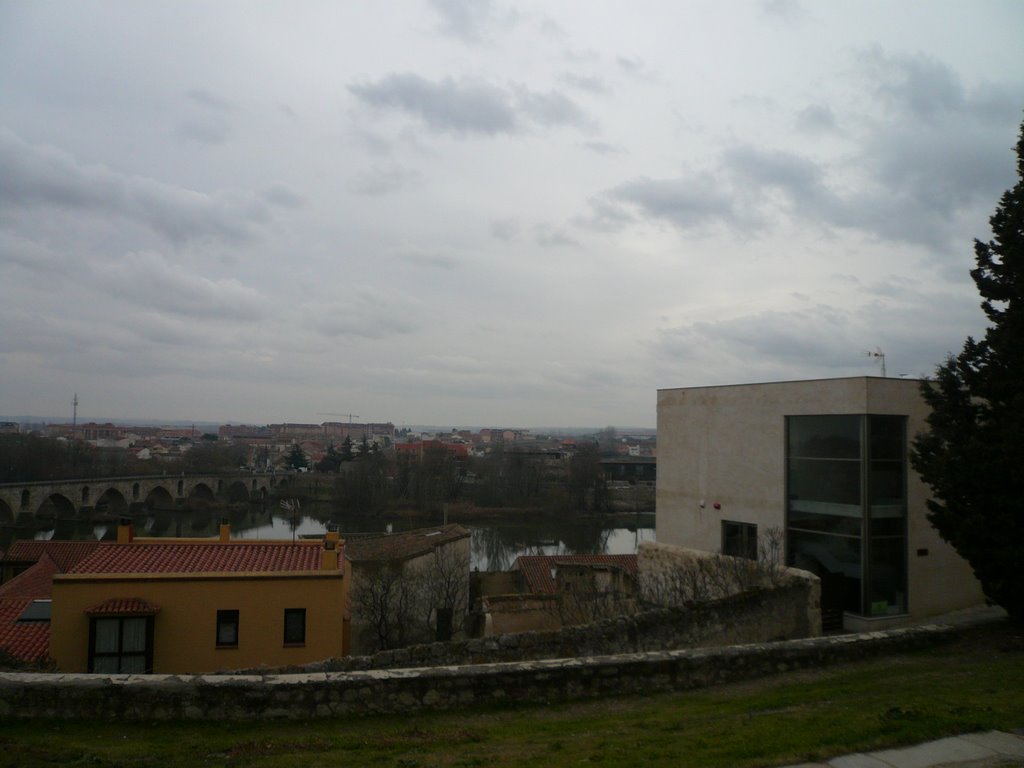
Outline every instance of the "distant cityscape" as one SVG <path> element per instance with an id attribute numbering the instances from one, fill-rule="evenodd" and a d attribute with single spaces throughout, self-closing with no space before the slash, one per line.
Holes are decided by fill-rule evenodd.
<path id="1" fill-rule="evenodd" d="M 297 445 L 312 465 L 322 460 L 332 448 L 339 449 L 346 444 L 356 450 L 369 448 L 400 453 L 421 452 L 434 448 L 445 448 L 457 458 L 472 456 L 482 457 L 496 448 L 534 452 L 572 452 L 580 440 L 600 443 L 606 455 L 641 458 L 656 456 L 656 429 L 639 428 L 621 431 L 611 426 L 600 429 L 570 428 L 539 430 L 506 427 L 450 428 L 417 425 L 397 428 L 392 422 L 327 421 L 319 423 L 226 424 L 180 422 L 169 424 L 86 421 L 82 422 L 27 420 L 0 420 L 0 434 L 32 434 L 53 439 L 81 441 L 102 448 L 124 450 L 136 459 L 176 462 L 198 444 L 222 443 L 248 447 L 247 469 L 272 469 L 281 464 L 288 452 Z"/>

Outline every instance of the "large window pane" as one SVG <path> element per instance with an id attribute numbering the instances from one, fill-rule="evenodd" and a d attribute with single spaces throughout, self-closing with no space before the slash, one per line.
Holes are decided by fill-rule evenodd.
<path id="1" fill-rule="evenodd" d="M 239 614 L 238 610 L 217 610 L 216 646 L 237 646 L 239 633 Z"/>
<path id="2" fill-rule="evenodd" d="M 871 458 L 875 460 L 892 460 L 902 462 L 905 456 L 906 448 L 906 443 L 904 435 L 905 417 L 901 416 L 871 416 L 869 420 L 870 438 L 870 450 Z"/>
<path id="3" fill-rule="evenodd" d="M 788 520 L 789 528 L 851 536 L 861 536 L 862 532 L 861 508 L 855 505 L 849 507 L 812 502 L 791 502 Z"/>
<path id="4" fill-rule="evenodd" d="M 722 554 L 756 560 L 758 555 L 757 549 L 758 547 L 757 528 L 756 524 L 728 521 L 722 521 Z"/>
<path id="5" fill-rule="evenodd" d="M 859 460 L 861 455 L 861 417 L 856 415 L 822 415 L 792 417 L 788 419 L 789 456 L 794 457 L 817 458 L 845 458 Z"/>
<path id="6" fill-rule="evenodd" d="M 99 674 L 117 674 L 120 672 L 119 661 L 119 657 L 115 655 L 110 656 L 96 657 L 93 661 L 92 672 Z"/>
<path id="7" fill-rule="evenodd" d="M 152 617 L 125 617 L 119 618 L 92 619 L 92 645 L 89 658 L 89 670 L 96 673 L 111 674 L 123 673 L 142 674 L 151 671 L 152 657 L 152 649 L 147 644 L 152 632 L 151 627 Z"/>
<path id="8" fill-rule="evenodd" d="M 306 609 L 285 609 L 284 616 L 284 644 L 303 644 L 305 641 Z"/>
<path id="9" fill-rule="evenodd" d="M 122 651 L 126 653 L 132 653 L 143 652 L 146 647 L 146 632 L 147 620 L 144 618 L 127 618 L 123 620 Z"/>
<path id="10" fill-rule="evenodd" d="M 868 601 L 868 613 L 873 616 L 879 616 L 906 613 L 906 541 L 903 536 L 898 537 L 875 537 L 871 538 Z"/>
<path id="11" fill-rule="evenodd" d="M 862 577 L 861 554 L 861 538 L 849 537 L 790 530 L 788 536 L 788 561 L 790 565 L 812 572 L 822 578 L 823 583 L 828 582 L 832 587 L 841 590 L 841 599 L 844 610 L 861 614 L 861 585 Z"/>
<path id="12" fill-rule="evenodd" d="M 904 496 L 904 466 L 902 462 L 872 460 L 870 464 L 870 475 L 869 480 L 871 505 L 902 507 Z"/>
<path id="13" fill-rule="evenodd" d="M 120 619 L 95 619 L 95 653 L 117 653 L 119 650 L 119 641 Z"/>
<path id="14" fill-rule="evenodd" d="M 852 460 L 815 459 L 791 458 L 789 462 L 789 473 L 788 494 L 791 501 L 811 501 L 853 506 L 859 509 L 861 502 L 861 462 Z"/>
<path id="15" fill-rule="evenodd" d="M 146 671 L 146 660 L 144 655 L 134 655 L 130 656 L 121 656 L 120 672 L 124 674 L 144 674 Z"/>

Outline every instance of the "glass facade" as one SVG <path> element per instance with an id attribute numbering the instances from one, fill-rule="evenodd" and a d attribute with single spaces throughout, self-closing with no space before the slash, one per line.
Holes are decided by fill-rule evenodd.
<path id="1" fill-rule="evenodd" d="M 906 418 L 902 416 L 856 415 L 787 416 L 786 429 L 787 562 L 823 577 L 823 610 L 827 601 L 840 605 L 844 611 L 870 616 L 906 613 Z"/>

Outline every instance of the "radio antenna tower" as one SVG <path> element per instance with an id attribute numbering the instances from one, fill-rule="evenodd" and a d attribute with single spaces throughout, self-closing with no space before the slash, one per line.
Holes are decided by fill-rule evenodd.
<path id="1" fill-rule="evenodd" d="M 881 367 L 881 375 L 883 378 L 887 377 L 886 370 L 885 353 L 877 346 L 874 352 L 870 351 L 866 352 L 866 355 L 880 361 Z"/>

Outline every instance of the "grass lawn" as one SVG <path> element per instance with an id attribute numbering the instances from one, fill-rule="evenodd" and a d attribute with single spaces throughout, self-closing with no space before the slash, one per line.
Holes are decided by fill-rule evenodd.
<path id="1" fill-rule="evenodd" d="M 972 630 L 957 640 L 929 650 L 684 693 L 585 701 L 565 704 L 339 720 L 225 723 L 179 722 L 144 723 L 9 721 L 0 723 L 0 766 L 161 766 L 380 766 L 416 767 L 441 766 L 773 766 L 917 742 L 970 731 L 1024 727 L 1024 631 L 1001 626 Z"/>

